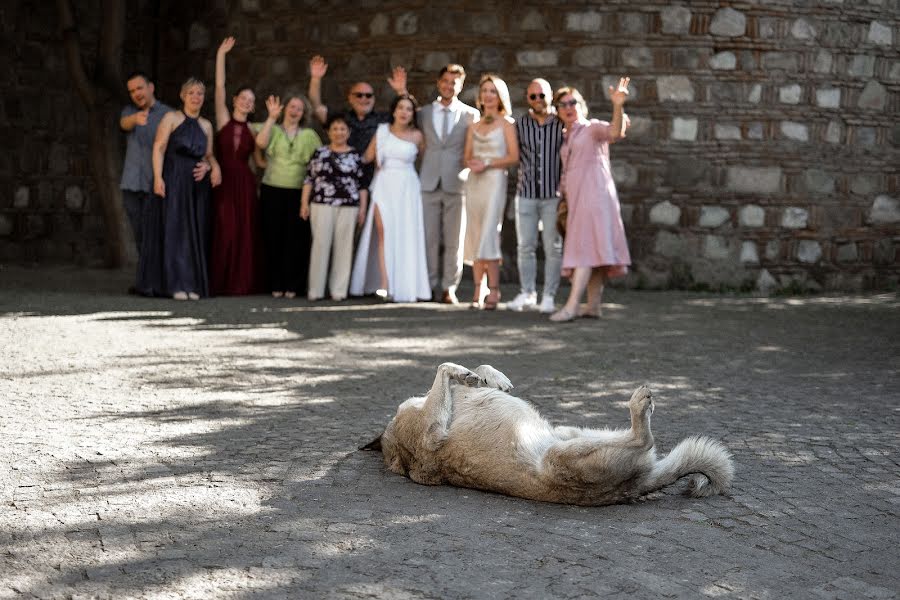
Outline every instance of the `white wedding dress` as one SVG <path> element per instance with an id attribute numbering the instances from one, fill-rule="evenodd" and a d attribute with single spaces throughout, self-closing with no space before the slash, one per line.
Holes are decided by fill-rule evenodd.
<path id="1" fill-rule="evenodd" d="M 353 266 L 349 293 L 356 296 L 374 293 L 381 286 L 378 262 L 377 236 L 373 232 L 374 207 L 378 207 L 384 229 L 385 260 L 388 278 L 388 296 L 396 302 L 413 302 L 432 298 L 427 270 L 420 183 L 414 164 L 418 151 L 417 146 L 390 133 L 388 124 L 381 124 L 376 131 L 377 163 L 378 168 L 370 188 L 370 205 Z"/>

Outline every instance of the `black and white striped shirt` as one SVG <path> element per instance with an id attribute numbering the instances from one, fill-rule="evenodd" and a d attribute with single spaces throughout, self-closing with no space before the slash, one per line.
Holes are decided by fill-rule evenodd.
<path id="1" fill-rule="evenodd" d="M 556 196 L 560 179 L 560 150 L 562 142 L 563 123 L 553 114 L 549 115 L 542 126 L 530 113 L 518 119 L 516 125 L 520 155 L 518 174 L 517 193 L 520 197 L 531 198 L 550 198 Z"/>

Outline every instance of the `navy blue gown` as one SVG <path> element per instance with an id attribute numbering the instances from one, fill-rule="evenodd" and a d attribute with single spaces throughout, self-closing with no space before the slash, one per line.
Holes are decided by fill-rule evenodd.
<path id="1" fill-rule="evenodd" d="M 138 291 L 146 295 L 171 295 L 176 292 L 193 292 L 203 297 L 208 296 L 208 258 L 210 242 L 210 187 L 209 176 L 198 182 L 193 179 L 193 168 L 206 154 L 207 138 L 197 119 L 185 116 L 185 120 L 173 130 L 169 138 L 164 159 L 162 176 L 165 184 L 165 198 L 154 197 L 145 213 L 151 233 L 144 240 L 138 274 Z"/>

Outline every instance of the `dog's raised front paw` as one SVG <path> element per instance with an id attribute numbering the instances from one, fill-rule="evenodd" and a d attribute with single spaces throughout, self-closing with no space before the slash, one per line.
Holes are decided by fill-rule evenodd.
<path id="1" fill-rule="evenodd" d="M 448 379 L 456 381 L 470 387 L 477 387 L 483 384 L 484 380 L 477 374 L 466 368 L 453 363 L 444 363 L 438 368 L 447 375 Z"/>
<path id="2" fill-rule="evenodd" d="M 475 370 L 483 379 L 487 387 L 491 387 L 506 392 L 510 391 L 514 387 L 510 380 L 501 372 L 489 365 L 479 365 Z"/>
<path id="3" fill-rule="evenodd" d="M 643 414 L 647 411 L 652 414 L 654 407 L 652 400 L 652 391 L 646 386 L 639 386 L 633 393 L 629 403 L 629 408 L 639 414 Z"/>

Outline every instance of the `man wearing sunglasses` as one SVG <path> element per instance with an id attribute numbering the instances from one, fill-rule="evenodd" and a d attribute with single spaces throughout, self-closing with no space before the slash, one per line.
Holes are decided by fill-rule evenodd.
<path id="1" fill-rule="evenodd" d="M 350 87 L 347 97 L 348 107 L 343 112 L 350 130 L 350 135 L 347 143 L 361 153 L 366 150 L 379 124 L 390 122 L 390 113 L 381 111 L 375 111 L 375 90 L 368 82 L 358 81 Z M 328 119 L 329 113 L 327 106 L 323 104 L 321 96 L 321 81 L 327 71 L 328 66 L 323 57 L 316 54 L 310 61 L 310 79 L 308 95 L 316 115 L 324 124 Z M 396 95 L 407 94 L 407 75 L 404 67 L 398 66 L 393 69 L 391 77 L 387 80 Z M 368 188 L 374 173 L 374 163 L 364 166 L 363 187 Z"/>
<path id="2" fill-rule="evenodd" d="M 562 255 L 562 240 L 555 225 L 558 200 L 557 194 L 560 178 L 560 152 L 563 126 L 552 107 L 552 92 L 549 83 L 543 79 L 534 79 L 526 89 L 526 98 L 529 108 L 528 114 L 516 121 L 520 157 L 516 198 L 517 258 L 521 290 L 517 297 L 506 305 L 508 309 L 516 311 L 539 309 L 543 313 L 553 313 L 555 309 L 555 294 L 559 286 Z M 544 247 L 544 282 L 541 303 L 537 304 L 536 281 L 536 251 L 539 229 Z"/>
<path id="3" fill-rule="evenodd" d="M 459 175 L 463 167 L 463 154 L 468 126 L 480 116 L 478 110 L 461 102 L 457 96 L 462 90 L 466 75 L 463 66 L 449 63 L 440 71 L 436 84 L 438 98 L 421 108 L 419 122 L 425 137 L 425 145 L 420 172 L 426 245 L 426 259 L 433 296 L 446 304 L 457 304 L 456 289 L 461 280 L 463 265 L 461 241 L 464 224 L 463 187 Z M 439 252 L 443 245 L 443 259 Z"/>

